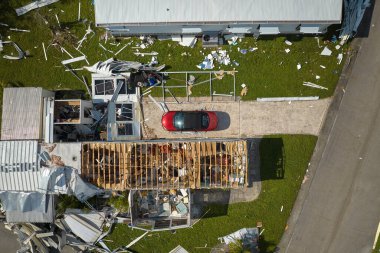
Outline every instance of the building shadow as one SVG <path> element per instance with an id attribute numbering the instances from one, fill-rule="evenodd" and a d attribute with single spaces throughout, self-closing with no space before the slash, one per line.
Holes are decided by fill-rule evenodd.
<path id="1" fill-rule="evenodd" d="M 86 97 L 86 91 L 82 90 L 56 90 L 55 93 L 55 98 L 58 99 L 85 99 Z"/>
<path id="2" fill-rule="evenodd" d="M 216 114 L 218 118 L 218 125 L 216 129 L 214 130 L 218 131 L 225 130 L 229 128 L 231 123 L 230 117 L 228 113 L 219 111 L 215 111 Z"/>
<path id="3" fill-rule="evenodd" d="M 227 215 L 228 211 L 228 206 L 230 199 L 231 189 L 200 189 L 192 192 L 192 198 L 193 202 L 191 208 L 191 213 L 192 219 L 207 218 L 222 216 Z"/>
<path id="4" fill-rule="evenodd" d="M 262 138 L 260 145 L 260 167 L 261 167 L 260 171 L 261 181 L 268 180 L 279 179 L 283 179 L 285 174 L 285 162 L 286 160 L 284 146 L 282 138 Z"/>

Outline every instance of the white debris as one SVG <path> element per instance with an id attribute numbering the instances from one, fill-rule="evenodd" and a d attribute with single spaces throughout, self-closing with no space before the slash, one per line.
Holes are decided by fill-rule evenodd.
<path id="1" fill-rule="evenodd" d="M 252 52 L 256 51 L 258 48 L 256 47 L 252 48 L 249 48 L 249 51 Z"/>
<path id="2" fill-rule="evenodd" d="M 319 66 L 323 69 L 325 69 L 327 68 L 323 65 L 321 65 Z"/>
<path id="3" fill-rule="evenodd" d="M 181 46 L 184 46 L 192 48 L 194 47 L 197 41 L 197 38 L 195 36 L 189 35 L 178 36 L 176 35 L 172 35 L 172 40 L 174 41 L 178 41 Z"/>
<path id="4" fill-rule="evenodd" d="M 303 82 L 303 85 L 306 86 L 314 88 L 323 89 L 328 90 L 328 88 L 322 86 L 309 82 Z"/>
<path id="5" fill-rule="evenodd" d="M 335 48 L 337 50 L 339 50 L 341 46 L 340 45 L 336 45 Z"/>
<path id="6" fill-rule="evenodd" d="M 158 60 L 156 56 L 152 56 L 151 60 L 149 64 L 149 66 L 152 66 L 158 64 Z"/>
<path id="7" fill-rule="evenodd" d="M 340 55 L 339 53 L 337 57 L 338 63 L 338 64 L 342 64 L 341 63 L 343 59 L 343 55 L 341 52 Z"/>
<path id="8" fill-rule="evenodd" d="M 241 84 L 241 87 L 244 88 L 246 87 L 246 84 L 242 83 L 244 84 Z"/>
<path id="9" fill-rule="evenodd" d="M 289 53 L 290 51 L 289 47 L 288 49 L 287 47 L 285 50 L 286 53 Z"/>
<path id="10" fill-rule="evenodd" d="M 280 211 L 281 212 L 283 212 L 283 206 L 282 204 Z"/>
<path id="11" fill-rule="evenodd" d="M 43 42 L 42 41 L 42 45 L 45 59 L 47 62 L 47 56 L 45 46 Z"/>
<path id="12" fill-rule="evenodd" d="M 330 49 L 328 49 L 327 45 L 322 51 L 320 55 L 327 56 L 331 56 L 332 52 Z"/>
<path id="13" fill-rule="evenodd" d="M 17 16 L 23 15 L 24 14 L 34 9 L 42 7 L 59 1 L 60 0 L 38 0 L 40 1 L 35 1 L 28 4 L 22 7 L 16 9 Z"/>
<path id="14" fill-rule="evenodd" d="M 320 76 L 318 75 L 316 75 L 316 79 L 319 80 L 320 78 Z"/>
<path id="15" fill-rule="evenodd" d="M 299 62 L 297 65 L 297 70 L 300 70 L 301 68 L 301 64 Z"/>
<path id="16" fill-rule="evenodd" d="M 290 46 L 292 45 L 292 42 L 291 42 L 287 40 L 283 41 L 286 42 L 284 43 Z"/>

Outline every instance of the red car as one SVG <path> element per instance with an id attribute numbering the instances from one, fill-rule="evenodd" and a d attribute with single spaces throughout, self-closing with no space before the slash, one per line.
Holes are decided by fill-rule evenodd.
<path id="1" fill-rule="evenodd" d="M 162 125 L 166 130 L 171 131 L 209 131 L 213 130 L 217 127 L 218 123 L 218 119 L 215 112 L 207 111 L 170 111 L 165 113 L 162 117 Z"/>

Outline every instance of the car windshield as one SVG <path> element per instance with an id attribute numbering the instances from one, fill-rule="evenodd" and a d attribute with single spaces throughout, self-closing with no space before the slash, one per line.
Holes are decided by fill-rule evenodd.
<path id="1" fill-rule="evenodd" d="M 207 114 L 208 113 L 200 112 L 180 112 L 176 113 L 173 119 L 173 124 L 176 129 L 181 130 L 200 130 L 205 129 L 208 127 L 209 123 L 209 118 Z"/>

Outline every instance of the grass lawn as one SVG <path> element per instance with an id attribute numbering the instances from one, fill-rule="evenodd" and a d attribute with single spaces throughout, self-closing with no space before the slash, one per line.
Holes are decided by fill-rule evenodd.
<path id="1" fill-rule="evenodd" d="M 67 54 L 62 52 L 58 46 L 51 45 L 53 38 L 53 30 L 61 34 L 55 42 L 59 43 L 71 54 L 75 57 L 82 55 L 73 48 L 86 32 L 89 22 L 96 33 L 83 43 L 81 50 L 88 58 L 90 64 L 110 58 L 126 44 L 132 42 L 127 48 L 117 55 L 117 59 L 146 62 L 150 62 L 150 56 L 141 57 L 133 55 L 134 49 L 132 47 L 141 42 L 139 38 L 121 39 L 119 45 L 112 45 L 115 39 L 109 39 L 107 43 L 103 40 L 104 30 L 94 28 L 94 9 L 90 0 L 82 0 L 81 17 L 88 22 L 78 22 L 78 1 L 62 0 L 54 4 L 30 12 L 20 17 L 16 16 L 14 9 L 30 2 L 29 0 L 10 0 L 0 2 L 0 22 L 9 24 L 9 27 L 15 27 L 21 29 L 31 29 L 30 33 L 9 31 L 7 27 L 0 26 L 0 33 L 4 40 L 11 40 L 18 43 L 25 50 L 29 50 L 31 55 L 27 59 L 16 61 L 0 58 L 0 86 L 40 86 L 51 90 L 70 89 L 85 90 L 84 85 L 62 67 L 61 61 L 70 58 Z M 320 56 L 324 45 L 323 38 L 319 37 L 320 45 L 319 49 L 316 38 L 312 37 L 290 36 L 286 38 L 274 36 L 256 39 L 252 37 L 245 38 L 235 46 L 224 45 L 223 49 L 227 50 L 232 60 L 238 62 L 240 66 L 220 66 L 217 62 L 215 69 L 231 70 L 235 67 L 238 72 L 236 77 L 237 83 L 237 92 L 239 96 L 242 83 L 246 83 L 249 89 L 248 94 L 244 99 L 254 99 L 258 97 L 297 96 L 315 96 L 326 97 L 331 96 L 340 74 L 343 64 L 337 65 L 335 45 L 330 43 L 328 45 L 333 52 L 332 57 Z M 166 71 L 198 70 L 196 67 L 212 49 L 203 49 L 199 40 L 194 48 L 183 47 L 172 41 L 157 41 L 145 50 L 140 48 L 141 52 L 157 51 L 159 63 L 167 65 Z M 232 91 L 232 77 L 213 81 L 213 89 L 218 93 L 228 93 Z M 207 83 L 193 88 L 193 96 L 208 96 L 210 91 Z M 302 81 L 310 81 L 328 88 L 328 90 L 321 90 L 303 86 Z M 237 48 L 246 49 L 255 47 L 259 50 L 245 54 L 240 53 Z M 185 89 L 171 89 L 175 96 L 185 96 Z M 13 49 L 9 46 L 5 46 L 1 56 L 5 54 L 10 54 Z M 42 42 L 47 49 L 47 62 L 43 55 Z M 84 75 L 90 80 L 88 71 L 78 71 L 78 75 Z M 184 77 L 179 77 L 176 84 L 184 85 Z M 154 95 L 161 96 L 161 89 L 157 88 L 153 91 Z M 85 62 L 72 64 L 73 68 L 82 67 Z M 294 44 L 289 46 L 284 43 L 285 38 L 291 40 Z M 107 52 L 100 47 L 100 43 L 115 53 Z M 58 24 L 54 14 L 57 14 L 62 29 L 58 29 Z M 299 71 L 296 67 L 298 63 L 303 67 Z M 291 50 L 288 54 L 284 51 L 287 47 Z M 320 76 L 319 80 L 315 79 L 316 74 Z M 347 49 L 345 46 L 342 52 L 346 53 Z M 326 66 L 325 70 L 319 66 Z"/>
<path id="2" fill-rule="evenodd" d="M 272 136 L 263 138 L 260 148 L 262 191 L 258 199 L 252 202 L 234 204 L 226 206 L 215 205 L 209 206 L 210 210 L 205 217 L 192 228 L 178 230 L 175 234 L 168 232 L 150 233 L 131 248 L 137 252 L 168 252 L 179 244 L 190 252 L 210 252 L 210 248 L 218 244 L 217 238 L 228 234 L 244 227 L 255 227 L 257 221 L 262 221 L 264 230 L 260 247 L 262 252 L 272 252 L 279 241 L 286 226 L 287 220 L 295 200 L 317 139 L 313 136 L 290 135 Z M 107 237 L 109 246 L 113 248 L 127 244 L 144 232 L 139 230 L 132 230 L 125 225 L 117 225 L 111 235 Z M 196 247 L 203 247 L 207 244 L 207 248 L 201 249 Z M 283 204 L 283 212 L 279 211 Z"/>
<path id="3" fill-rule="evenodd" d="M 373 253 L 379 253 L 380 251 L 380 238 L 379 238 L 376 244 L 376 246 L 374 250 L 373 249 Z"/>

